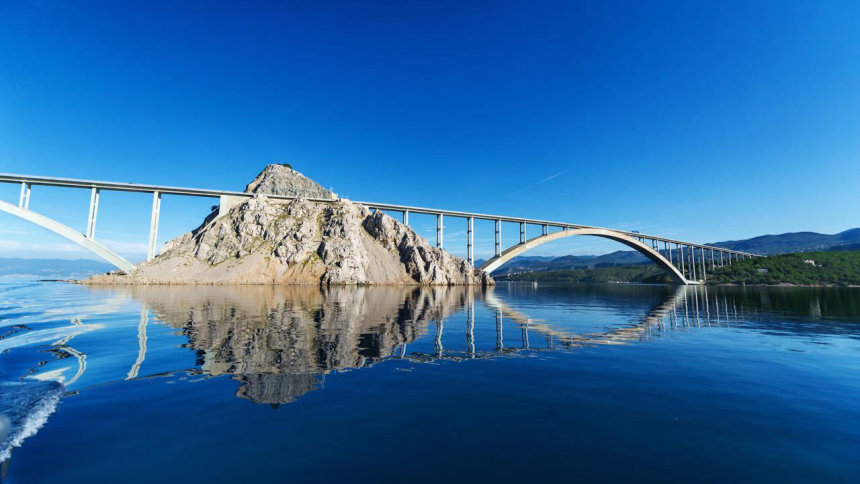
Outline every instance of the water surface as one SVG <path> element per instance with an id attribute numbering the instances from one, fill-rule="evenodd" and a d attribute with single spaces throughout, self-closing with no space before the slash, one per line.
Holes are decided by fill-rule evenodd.
<path id="1" fill-rule="evenodd" d="M 0 453 L 3 482 L 330 481 L 596 480 L 857 482 L 860 461 L 860 289 L 688 288 L 616 285 L 559 287 L 502 285 L 486 291 L 462 288 L 172 287 L 97 288 L 20 279 L 0 279 Z"/>

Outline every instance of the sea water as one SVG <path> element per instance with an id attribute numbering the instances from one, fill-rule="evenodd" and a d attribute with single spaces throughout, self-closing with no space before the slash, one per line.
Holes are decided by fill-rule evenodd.
<path id="1" fill-rule="evenodd" d="M 860 290 L 832 288 L 712 288 L 619 285 L 575 286 L 499 285 L 493 288 L 143 287 L 93 287 L 20 278 L 0 279 L 0 451 L 2 482 L 401 482 L 583 480 L 718 482 L 857 482 L 860 472 Z"/>

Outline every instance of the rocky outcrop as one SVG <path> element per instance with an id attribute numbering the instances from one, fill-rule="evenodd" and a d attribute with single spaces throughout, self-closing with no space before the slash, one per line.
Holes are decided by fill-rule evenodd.
<path id="1" fill-rule="evenodd" d="M 336 195 L 287 165 L 270 164 L 251 182 L 245 188 L 245 193 L 255 193 L 311 199 L 335 199 Z"/>
<path id="2" fill-rule="evenodd" d="M 365 206 L 345 200 L 310 201 L 306 198 L 331 198 L 333 194 L 292 169 L 281 165 L 269 165 L 245 190 L 256 195 L 224 212 L 214 211 L 199 228 L 167 243 L 157 258 L 142 264 L 132 274 L 96 276 L 85 282 L 96 284 L 325 284 L 370 285 L 375 284 L 468 285 L 493 283 L 489 276 L 473 268 L 464 260 L 431 245 L 410 228 L 382 212 L 373 213 Z M 301 197 L 294 200 L 271 199 L 267 194 Z"/>

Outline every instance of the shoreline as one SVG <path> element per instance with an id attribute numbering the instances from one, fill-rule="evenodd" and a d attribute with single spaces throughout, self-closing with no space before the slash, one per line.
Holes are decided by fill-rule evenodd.
<path id="1" fill-rule="evenodd" d="M 62 282 L 86 286 L 234 286 L 238 287 L 255 286 L 283 286 L 310 287 L 314 286 L 325 287 L 442 287 L 489 287 L 494 286 L 495 282 L 470 284 L 466 283 L 461 284 L 441 283 L 437 284 L 417 283 L 334 283 L 312 282 L 303 283 L 299 282 L 288 283 L 266 282 L 221 282 L 215 281 L 207 282 L 149 281 L 151 282 L 94 281 L 71 279 L 65 280 L 54 279 L 50 280 L 40 280 L 40 282 Z"/>

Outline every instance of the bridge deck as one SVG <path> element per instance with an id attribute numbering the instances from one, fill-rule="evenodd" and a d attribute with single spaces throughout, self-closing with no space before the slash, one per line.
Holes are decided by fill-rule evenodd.
<path id="1" fill-rule="evenodd" d="M 676 244 L 731 254 L 754 257 L 759 255 L 746 252 L 733 250 L 715 246 L 694 243 L 655 235 L 563 222 L 521 217 L 470 212 L 364 201 L 354 201 L 370 208 L 388 211 L 434 215 L 492 221 L 520 223 L 543 226 L 547 228 L 568 229 L 582 229 L 611 230 L 631 237 L 669 244 Z M 111 191 L 137 192 L 215 198 L 224 196 L 235 197 L 250 197 L 254 195 L 244 192 L 128 183 L 64 178 L 0 173 L 0 182 L 15 183 L 37 186 L 51 186 L 95 189 Z M 285 200 L 293 200 L 297 197 L 267 195 L 270 199 Z M 307 199 L 314 202 L 333 203 L 331 199 Z"/>

